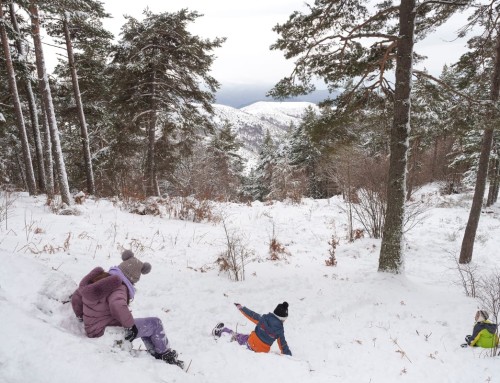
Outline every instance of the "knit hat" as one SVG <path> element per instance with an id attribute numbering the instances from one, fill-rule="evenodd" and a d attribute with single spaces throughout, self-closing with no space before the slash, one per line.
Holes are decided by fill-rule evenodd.
<path id="1" fill-rule="evenodd" d="M 134 257 L 134 253 L 130 250 L 125 250 L 122 254 L 122 259 L 123 261 L 118 267 L 129 280 L 133 285 L 139 281 L 141 274 L 148 274 L 151 270 L 151 264 L 146 262 L 144 263 Z"/>
<path id="2" fill-rule="evenodd" d="M 288 317 L 288 306 L 289 306 L 287 302 L 283 302 L 283 303 L 278 304 L 273 313 L 280 319 L 284 320 L 285 319 Z"/>
<path id="3" fill-rule="evenodd" d="M 476 313 L 480 315 L 479 316 L 477 321 L 479 322 L 487 320 L 489 317 L 488 312 L 484 310 L 480 310 Z"/>

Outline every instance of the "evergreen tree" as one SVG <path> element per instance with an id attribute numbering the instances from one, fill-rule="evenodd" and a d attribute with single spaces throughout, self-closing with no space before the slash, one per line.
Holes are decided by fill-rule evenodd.
<path id="1" fill-rule="evenodd" d="M 301 123 L 292 131 L 292 135 L 290 140 L 289 155 L 289 161 L 290 165 L 303 169 L 309 182 L 308 195 L 313 198 L 318 198 L 322 195 L 318 189 L 318 183 L 317 168 L 319 160 L 321 156 L 321 152 L 318 146 L 314 144 L 310 134 L 317 118 L 314 111 L 311 109 L 307 109 Z"/>
<path id="2" fill-rule="evenodd" d="M 39 85 L 42 95 L 44 111 L 46 117 L 52 145 L 57 172 L 59 188 L 62 202 L 67 205 L 71 205 L 71 201 L 67 173 L 62 150 L 54 107 L 51 88 L 49 82 L 46 68 L 44 55 L 41 38 L 41 28 L 38 4 L 38 0 L 30 0 L 28 6 L 31 22 L 32 36 L 34 44 Z"/>
<path id="3" fill-rule="evenodd" d="M 499 121 L 499 117 L 497 107 L 500 91 L 500 38 L 498 16 L 500 15 L 498 11 L 498 2 L 493 2 L 484 6 L 478 7 L 474 15 L 476 21 L 485 31 L 484 35 L 489 36 L 483 47 L 488 47 L 492 48 L 492 54 L 489 56 L 492 61 L 491 68 L 492 75 L 489 84 L 489 98 L 490 104 L 486 111 L 484 122 L 484 130 L 482 136 L 482 140 L 474 195 L 472 204 L 462 243 L 459 261 L 460 264 L 471 263 L 475 238 L 481 212 L 487 179 L 488 169 L 494 134 L 494 130 Z M 481 49 L 478 53 L 488 52 L 488 49 Z"/>
<path id="4" fill-rule="evenodd" d="M 273 177 L 273 170 L 276 158 L 275 156 L 276 152 L 276 147 L 268 130 L 266 132 L 259 154 L 258 162 L 256 167 L 254 176 L 255 178 L 255 184 L 253 188 L 254 193 L 252 198 L 262 201 L 269 197 L 271 190 L 271 185 Z"/>
<path id="5" fill-rule="evenodd" d="M 415 41 L 446 20 L 458 7 L 454 3 L 436 4 L 427 2 L 417 5 L 416 0 L 401 0 L 399 7 L 390 2 L 382 2 L 369 10 L 364 1 L 355 0 L 346 1 L 317 0 L 306 15 L 295 11 L 286 23 L 273 28 L 281 36 L 272 48 L 284 50 L 287 58 L 297 58 L 292 76 L 287 77 L 280 81 L 270 93 L 277 98 L 302 94 L 314 89 L 311 81 L 314 76 L 318 76 L 326 82 L 331 90 L 341 87 L 350 91 L 343 100 L 347 102 L 354 101 L 357 89 L 367 95 L 378 89 L 388 96 L 394 103 L 390 145 L 391 153 L 387 188 L 389 204 L 387 208 L 384 232 L 379 261 L 379 271 L 399 273 L 403 265 L 402 242 L 406 188 L 407 141 L 410 133 L 410 100 L 414 54 L 413 50 Z M 394 90 L 386 74 L 395 69 L 396 78 Z"/>
<path id="6" fill-rule="evenodd" d="M 47 184 L 43 151 L 43 145 L 41 136 L 35 92 L 32 86 L 32 77 L 33 66 L 29 63 L 24 41 L 26 33 L 22 32 L 16 15 L 14 3 L 9 3 L 10 18 L 14 34 L 16 44 L 18 60 L 21 75 L 20 79 L 25 92 L 28 104 L 32 132 L 35 151 L 36 164 L 38 183 L 40 190 L 47 193 Z"/>
<path id="7" fill-rule="evenodd" d="M 227 168 L 232 176 L 239 177 L 243 171 L 245 161 L 238 152 L 244 146 L 238 139 L 237 134 L 233 132 L 231 124 L 227 121 L 226 121 L 219 130 L 216 131 L 209 145 L 209 150 L 213 152 L 215 156 L 221 158 L 222 161 L 227 162 Z"/>
<path id="8" fill-rule="evenodd" d="M 208 74 L 214 59 L 210 52 L 221 45 L 225 39 L 205 40 L 188 32 L 187 26 L 201 15 L 184 9 L 176 13 L 166 13 L 154 14 L 148 10 L 144 11 L 145 18 L 141 21 L 128 16 L 121 33 L 122 39 L 116 47 L 112 64 L 113 90 L 117 96 L 114 101 L 116 106 L 126 125 L 131 123 L 137 134 L 141 131 L 145 132 L 147 145 L 144 172 L 144 186 L 146 196 L 159 194 L 157 179 L 158 164 L 157 143 L 158 137 L 169 135 L 171 140 L 178 141 L 196 133 L 204 129 L 213 129 L 209 116 L 200 111 L 204 110 L 209 114 L 213 113 L 211 104 L 214 100 L 213 94 L 220 84 Z M 163 142 L 168 143 L 169 139 L 165 137 Z M 162 148 L 169 151 L 173 148 Z"/>
<path id="9" fill-rule="evenodd" d="M 37 193 L 36 183 L 32 164 L 31 160 L 31 156 L 21 103 L 17 86 L 16 78 L 6 29 L 7 21 L 4 15 L 3 6 L 3 1 L 0 0 L 0 38 L 2 43 L 5 60 L 5 63 L 8 76 L 8 81 L 11 94 L 11 98 L 15 112 L 16 123 L 18 130 L 19 139 L 21 143 L 26 181 L 26 185 L 30 195 L 36 195 Z"/>
<path id="10" fill-rule="evenodd" d="M 109 16 L 104 10 L 101 2 L 94 0 L 84 0 L 72 1 L 68 4 L 67 0 L 59 0 L 49 3 L 47 11 L 54 14 L 52 21 L 47 24 L 48 33 L 59 43 L 65 45 L 68 55 L 67 63 L 61 61 L 55 71 L 59 76 L 57 99 L 61 120 L 70 126 L 79 125 L 79 138 L 69 139 L 64 149 L 71 153 L 69 164 L 70 170 L 69 174 L 76 184 L 81 184 L 80 179 L 84 175 L 87 192 L 94 195 L 96 191 L 94 169 L 95 153 L 102 149 L 98 139 L 106 129 L 103 125 L 109 114 L 100 109 L 100 114 L 96 116 L 96 107 L 103 104 L 110 94 L 105 90 L 109 84 L 104 74 L 113 36 L 103 28 L 101 19 Z M 71 147 L 79 141 L 83 155 L 83 162 L 79 156 L 72 153 L 79 149 Z M 69 129 L 64 133 L 69 136 L 73 134 L 73 129 Z"/>

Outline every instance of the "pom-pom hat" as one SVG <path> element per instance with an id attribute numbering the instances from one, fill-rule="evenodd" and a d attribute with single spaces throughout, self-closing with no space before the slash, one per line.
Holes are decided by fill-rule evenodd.
<path id="1" fill-rule="evenodd" d="M 279 319 L 284 320 L 288 317 L 288 304 L 287 302 L 283 302 L 283 303 L 278 304 L 273 313 L 279 318 Z"/>
<path id="2" fill-rule="evenodd" d="M 148 274 L 151 270 L 151 264 L 147 262 L 143 263 L 135 257 L 134 258 L 134 253 L 130 250 L 125 250 L 122 254 L 122 259 L 123 261 L 118 267 L 129 280 L 133 285 L 139 281 L 141 274 Z"/>

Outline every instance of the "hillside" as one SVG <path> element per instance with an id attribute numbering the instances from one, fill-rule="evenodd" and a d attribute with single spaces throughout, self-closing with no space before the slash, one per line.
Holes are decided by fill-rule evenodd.
<path id="1" fill-rule="evenodd" d="M 307 102 L 258 102 L 242 108 L 238 109 L 225 105 L 214 104 L 215 113 L 214 120 L 217 125 L 221 126 L 227 122 L 232 126 L 236 134 L 243 144 L 243 147 L 240 154 L 248 161 L 247 168 L 251 168 L 256 162 L 261 143 L 267 130 L 275 140 L 281 140 L 289 130 L 291 126 L 297 126 L 300 122 L 303 114 L 308 107 L 319 111 L 318 105 Z"/>
<path id="2" fill-rule="evenodd" d="M 437 184 L 420 190 L 421 201 L 429 208 L 406 237 L 404 275 L 377 273 L 380 241 L 364 237 L 350 244 L 346 240 L 346 219 L 343 201 L 337 197 L 326 200 L 304 200 L 299 206 L 281 203 L 217 204 L 211 208 L 254 254 L 246 261 L 244 282 L 235 282 L 219 271 L 215 261 L 225 248 L 226 238 L 221 222 L 192 223 L 168 217 L 133 215 L 120 208 L 116 201 L 88 200 L 77 208 L 80 215 L 54 215 L 47 206 L 43 196 L 33 198 L 26 195 L 1 194 L 3 213 L 0 220 L 0 339 L 0 383 L 15 383 L 188 382 L 249 383 L 269 381 L 295 383 L 311 382 L 436 383 L 495 382 L 499 377 L 499 357 L 489 357 L 484 349 L 459 348 L 465 335 L 471 333 L 478 300 L 465 297 L 453 259 L 458 253 L 471 202 L 471 193 L 448 196 L 439 195 Z M 141 340 L 134 340 L 131 351 L 113 346 L 122 333 L 112 329 L 99 339 L 86 338 L 68 303 L 69 296 L 84 275 L 98 264 L 106 269 L 120 263 L 121 248 L 131 248 L 141 260 L 152 263 L 152 271 L 138 282 L 136 298 L 130 306 L 135 317 L 156 316 L 163 321 L 168 338 L 183 360 L 192 362 L 188 373 L 156 360 L 145 353 Z M 290 306 L 284 331 L 293 356 L 280 356 L 274 344 L 271 354 L 255 354 L 224 337 L 215 341 L 209 332 L 220 321 L 247 334 L 254 328 L 232 305 L 236 301 L 262 314 L 273 310 L 277 304 L 286 300 Z M 500 208 L 496 205 L 481 216 L 474 256 L 478 275 L 486 275 L 499 269 Z M 277 261 L 269 260 L 268 245 L 273 232 L 288 252 Z M 341 240 L 336 252 L 338 266 L 329 268 L 325 264 L 332 235 Z"/>

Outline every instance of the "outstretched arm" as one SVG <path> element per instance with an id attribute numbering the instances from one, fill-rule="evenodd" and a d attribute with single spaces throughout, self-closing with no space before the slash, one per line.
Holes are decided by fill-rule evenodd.
<path id="1" fill-rule="evenodd" d="M 245 317 L 251 321 L 256 324 L 260 321 L 261 317 L 261 315 L 237 303 L 235 303 L 236 306 Z"/>

